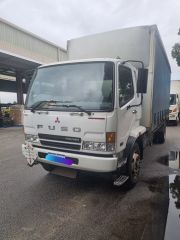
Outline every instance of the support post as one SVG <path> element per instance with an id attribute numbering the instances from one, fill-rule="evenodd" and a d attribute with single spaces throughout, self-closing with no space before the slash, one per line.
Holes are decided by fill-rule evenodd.
<path id="1" fill-rule="evenodd" d="M 22 72 L 16 72 L 16 79 L 17 93 L 17 103 L 22 105 L 24 104 L 23 93 L 23 85 L 22 81 L 23 77 L 21 73 Z"/>

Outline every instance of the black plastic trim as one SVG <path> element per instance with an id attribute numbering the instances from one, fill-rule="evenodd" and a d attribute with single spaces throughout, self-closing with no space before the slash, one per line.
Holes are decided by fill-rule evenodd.
<path id="1" fill-rule="evenodd" d="M 75 143 L 81 143 L 81 138 L 72 137 L 64 136 L 55 135 L 45 134 L 38 134 L 39 138 L 45 140 L 52 140 L 61 141 Z"/>
<path id="2" fill-rule="evenodd" d="M 68 144 L 70 143 L 66 144 L 68 143 L 53 142 L 44 140 L 40 140 L 41 144 L 44 145 L 48 146 L 64 148 L 73 149 L 80 150 L 81 146 L 82 145 Z"/>

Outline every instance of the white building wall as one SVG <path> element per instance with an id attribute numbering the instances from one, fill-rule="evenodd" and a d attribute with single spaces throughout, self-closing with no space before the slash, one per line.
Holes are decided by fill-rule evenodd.
<path id="1" fill-rule="evenodd" d="M 171 83 L 171 87 L 170 91 L 171 93 L 175 93 L 180 94 L 180 80 L 172 80 Z"/>

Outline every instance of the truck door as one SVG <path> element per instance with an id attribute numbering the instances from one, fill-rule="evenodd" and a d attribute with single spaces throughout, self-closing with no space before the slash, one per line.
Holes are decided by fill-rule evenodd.
<path id="1" fill-rule="evenodd" d="M 130 131 L 137 125 L 137 119 L 139 114 L 137 110 L 140 107 L 132 107 L 128 108 L 128 106 L 135 105 L 137 104 L 137 99 L 135 91 L 136 90 L 135 85 L 135 76 L 133 76 L 132 71 L 130 68 L 125 66 L 119 65 L 118 68 L 118 92 L 117 96 L 118 104 L 117 103 L 118 108 L 117 112 L 118 112 L 117 136 L 117 150 L 121 151 L 125 148 L 127 140 L 129 136 Z"/>

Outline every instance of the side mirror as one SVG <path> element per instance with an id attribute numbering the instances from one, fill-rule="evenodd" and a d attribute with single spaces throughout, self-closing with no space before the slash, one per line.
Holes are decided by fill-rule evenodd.
<path id="1" fill-rule="evenodd" d="M 147 85 L 148 73 L 148 69 L 140 68 L 138 70 L 137 88 L 137 93 L 146 93 L 147 91 Z"/>

